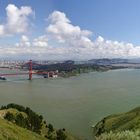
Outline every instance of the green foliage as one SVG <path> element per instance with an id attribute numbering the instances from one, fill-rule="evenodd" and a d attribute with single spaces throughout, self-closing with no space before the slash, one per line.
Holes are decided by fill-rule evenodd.
<path id="1" fill-rule="evenodd" d="M 6 106 L 1 106 L 0 110 L 7 109 Z"/>
<path id="2" fill-rule="evenodd" d="M 100 135 L 101 136 L 94 138 L 97 140 L 140 140 L 140 131 L 136 130 L 138 131 L 132 131 L 126 130 L 128 131 L 116 132 L 112 132 L 112 131 L 108 133 L 104 133 Z"/>
<path id="3" fill-rule="evenodd" d="M 28 107 L 24 107 L 20 105 L 15 104 L 11 103 L 13 104 L 9 104 L 6 106 L 2 106 L 1 109 L 2 110 L 5 112 L 7 112 L 3 118 L 14 123 L 12 124 L 16 126 L 16 127 L 21 126 L 19 127 L 25 128 L 34 132 L 43 136 L 43 139 L 54 140 L 77 140 L 77 138 L 75 138 L 67 133 L 64 128 L 57 131 L 54 128 L 52 124 L 46 124 L 46 121 L 43 120 L 43 116 L 39 115 L 33 111 Z M 7 140 L 7 134 L 6 136 L 6 140 Z M 27 139 L 22 139 L 24 140 L 28 139 L 26 138 Z M 1 140 L 1 136 L 0 138 Z M 12 138 L 11 136 L 10 138 Z M 33 138 L 32 140 L 34 140 Z M 15 130 L 14 131 L 15 133 Z"/>
<path id="4" fill-rule="evenodd" d="M 0 140 L 47 140 L 47 139 L 33 132 L 18 126 L 13 123 L 9 123 L 7 120 L 3 119 L 0 118 Z"/>
<path id="5" fill-rule="evenodd" d="M 20 105 L 15 104 L 11 103 L 11 104 L 6 105 L 8 106 L 2 106 L 1 109 L 6 109 L 13 108 L 18 110 L 19 111 L 23 112 L 27 114 L 27 118 L 25 118 L 21 115 L 23 114 L 19 114 L 14 118 L 12 114 L 11 113 L 7 113 L 5 117 L 5 119 L 9 120 L 9 121 L 13 120 L 12 121 L 14 120 L 16 124 L 20 126 L 28 129 L 39 134 L 41 133 L 42 124 L 43 118 L 42 116 L 37 114 L 28 107 L 26 107 L 26 108 Z"/>
<path id="6" fill-rule="evenodd" d="M 62 129 L 60 129 L 56 132 L 57 134 L 57 140 L 66 140 L 67 137 Z"/>
<path id="7" fill-rule="evenodd" d="M 26 117 L 25 119 L 21 113 L 17 115 L 16 115 L 15 119 L 15 123 L 20 126 L 24 128 L 28 128 L 28 122 Z"/>
<path id="8" fill-rule="evenodd" d="M 53 140 L 52 135 L 45 135 L 45 138 L 50 139 L 48 140 Z"/>
<path id="9" fill-rule="evenodd" d="M 31 110 L 31 109 L 27 107 L 25 112 L 26 112 L 28 116 L 27 120 L 28 119 L 30 126 L 29 124 L 29 129 L 40 134 L 42 126 L 43 117 L 42 116 L 37 114 Z"/>
<path id="10" fill-rule="evenodd" d="M 111 115 L 105 118 L 96 124 L 94 128 L 94 133 L 97 137 L 98 136 L 105 132 L 107 133 L 111 131 L 118 131 L 133 130 L 140 129 L 140 108 L 137 108 L 133 110 L 126 113 L 124 113 L 116 115 Z"/>
<path id="11" fill-rule="evenodd" d="M 140 140 L 140 107 L 138 107 L 126 113 L 124 113 L 116 115 L 111 115 L 103 119 L 95 125 L 94 130 L 94 135 L 96 136 L 96 140 Z"/>
<path id="12" fill-rule="evenodd" d="M 52 124 L 48 124 L 49 132 L 53 132 L 54 130 L 54 129 Z"/>
<path id="13" fill-rule="evenodd" d="M 4 117 L 4 119 L 9 120 L 7 121 L 12 121 L 13 123 L 14 119 L 15 119 L 13 114 L 9 112 L 8 111 Z"/>
<path id="14" fill-rule="evenodd" d="M 11 103 L 6 106 L 2 106 L 1 109 L 6 109 L 13 108 L 18 110 L 19 111 L 25 112 L 25 107 L 23 107 L 23 106 L 12 103 Z"/>

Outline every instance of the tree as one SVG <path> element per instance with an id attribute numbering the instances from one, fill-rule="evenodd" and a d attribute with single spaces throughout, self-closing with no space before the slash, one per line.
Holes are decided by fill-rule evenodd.
<path id="1" fill-rule="evenodd" d="M 25 119 L 21 113 L 17 115 L 15 119 L 15 123 L 20 126 L 26 128 L 27 128 L 27 122 L 26 117 Z"/>
<path id="2" fill-rule="evenodd" d="M 15 119 L 13 114 L 9 112 L 8 111 L 4 117 L 4 119 L 8 120 L 9 121 L 13 121 Z"/>
<path id="3" fill-rule="evenodd" d="M 54 130 L 53 126 L 54 125 L 50 124 L 48 126 L 50 132 L 53 132 Z"/>
<path id="4" fill-rule="evenodd" d="M 56 133 L 57 133 L 57 140 L 66 140 L 67 136 L 65 134 L 63 130 L 59 129 Z"/>

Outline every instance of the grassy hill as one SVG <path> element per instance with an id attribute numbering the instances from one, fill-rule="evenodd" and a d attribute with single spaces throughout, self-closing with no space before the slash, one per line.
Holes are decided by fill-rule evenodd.
<path id="1" fill-rule="evenodd" d="M 16 104 L 9 104 L 6 106 L 2 106 L 0 110 L 0 140 L 41 140 L 78 140 L 78 138 L 76 138 L 68 133 L 64 128 L 60 129 L 55 129 L 52 124 L 46 123 L 46 122 L 43 118 L 43 116 L 39 115 L 30 109 L 31 108 L 21 106 Z"/>
<path id="2" fill-rule="evenodd" d="M 20 127 L 8 121 L 1 118 L 0 119 L 0 140 L 46 140 L 46 138 L 44 138 L 41 136 L 33 132 L 26 129 Z"/>
<path id="3" fill-rule="evenodd" d="M 94 129 L 94 133 L 96 137 L 97 140 L 117 140 L 115 139 L 120 140 L 124 139 L 127 140 L 140 140 L 140 107 L 138 107 L 126 113 L 119 114 L 115 115 L 111 115 L 102 119 L 102 120 L 95 125 Z"/>

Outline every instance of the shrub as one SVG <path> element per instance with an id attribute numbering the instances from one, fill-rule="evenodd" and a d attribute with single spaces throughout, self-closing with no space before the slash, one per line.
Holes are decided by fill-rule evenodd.
<path id="1" fill-rule="evenodd" d="M 63 130 L 59 129 L 56 133 L 57 133 L 57 140 L 66 140 L 67 136 L 65 134 Z"/>
<path id="2" fill-rule="evenodd" d="M 54 129 L 52 124 L 48 124 L 49 132 L 53 132 L 54 130 Z"/>
<path id="3" fill-rule="evenodd" d="M 21 113 L 19 114 L 15 117 L 15 123 L 20 126 L 26 128 L 28 128 L 27 125 L 28 127 L 28 123 L 26 117 L 25 119 Z"/>
<path id="4" fill-rule="evenodd" d="M 4 119 L 5 119 L 9 121 L 14 121 L 14 119 L 15 119 L 13 114 L 9 112 L 8 111 L 4 117 Z"/>
<path id="5" fill-rule="evenodd" d="M 140 140 L 140 131 L 138 130 L 134 131 L 126 130 L 127 131 L 118 132 L 114 132 L 110 131 L 109 133 L 104 133 L 100 135 L 101 136 L 94 138 L 97 140 Z"/>
<path id="6" fill-rule="evenodd" d="M 9 121 L 15 121 L 16 124 L 22 127 L 24 127 L 30 130 L 39 134 L 41 133 L 42 124 L 43 120 L 43 116 L 41 115 L 39 115 L 37 114 L 28 107 L 26 107 L 26 108 L 20 105 L 15 104 L 11 103 L 11 104 L 6 105 L 8 106 L 2 106 L 1 109 L 6 109 L 13 108 L 18 110 L 19 111 L 23 112 L 27 114 L 27 116 L 28 117 L 24 118 L 21 113 L 19 114 L 15 117 L 14 116 L 12 113 L 7 113 L 4 118 L 8 120 Z"/>

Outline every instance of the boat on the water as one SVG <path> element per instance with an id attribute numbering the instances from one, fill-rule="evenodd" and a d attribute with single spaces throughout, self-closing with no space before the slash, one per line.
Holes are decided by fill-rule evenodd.
<path id="1" fill-rule="evenodd" d="M 0 76 L 0 80 L 5 80 L 7 79 L 3 76 Z"/>

